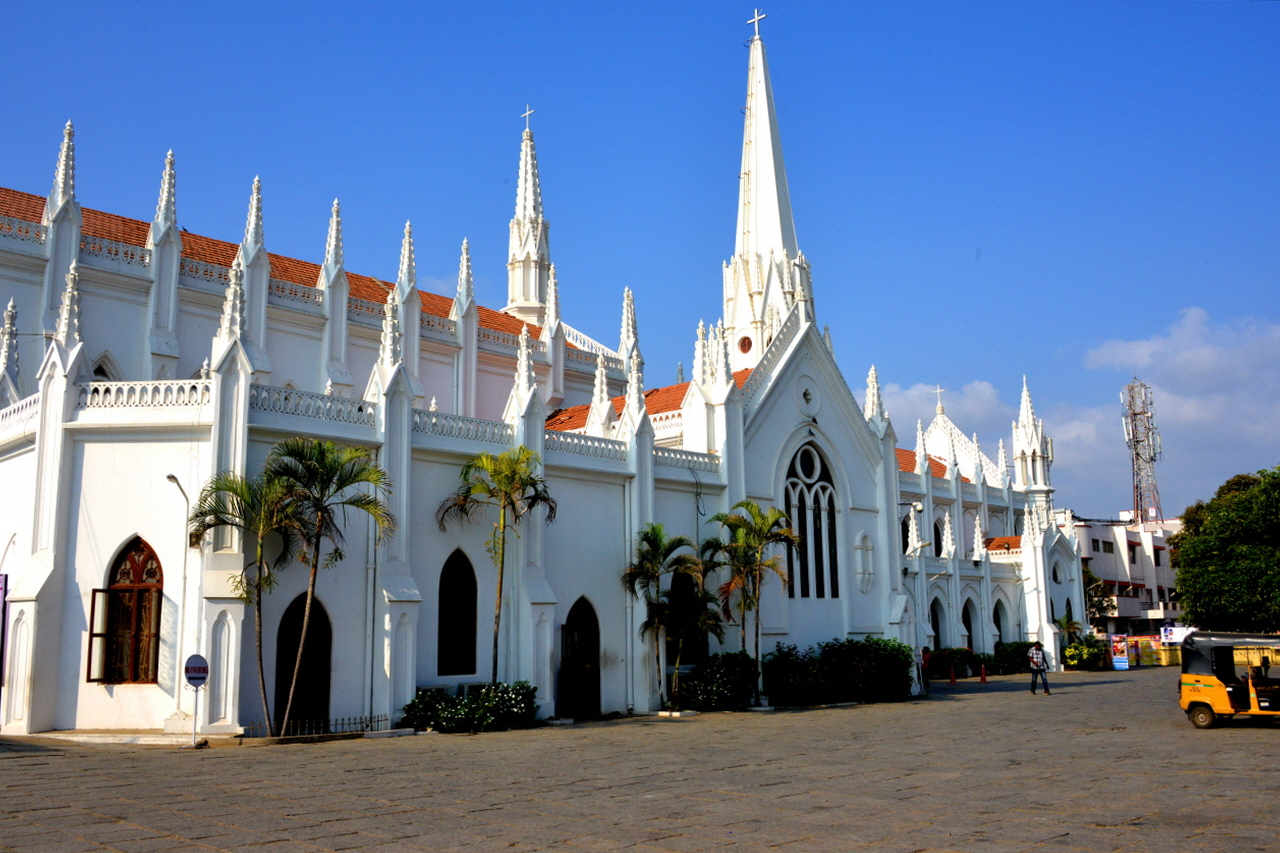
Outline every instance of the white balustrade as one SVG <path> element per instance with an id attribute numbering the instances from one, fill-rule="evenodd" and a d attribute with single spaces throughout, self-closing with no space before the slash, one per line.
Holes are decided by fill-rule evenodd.
<path id="1" fill-rule="evenodd" d="M 420 328 L 421 337 L 446 338 L 452 340 L 456 335 L 456 322 L 451 319 L 423 313 Z"/>
<path id="2" fill-rule="evenodd" d="M 547 430 L 544 435 L 545 449 L 605 459 L 625 461 L 627 457 L 628 443 L 626 442 L 578 433 L 553 430 Z"/>
<path id="3" fill-rule="evenodd" d="M 677 434 L 683 432 L 683 411 L 679 409 L 650 415 L 650 421 L 656 435 L 664 435 Z"/>
<path id="4" fill-rule="evenodd" d="M 195 280 L 213 284 L 225 288 L 229 282 L 229 268 L 218 265 L 183 257 L 180 262 L 179 274 Z"/>
<path id="5" fill-rule="evenodd" d="M 84 235 L 81 239 L 80 253 L 81 257 L 103 258 L 120 264 L 147 267 L 151 265 L 151 250 L 144 247 L 140 247 L 118 241 Z"/>
<path id="6" fill-rule="evenodd" d="M 579 349 L 591 354 L 591 360 L 594 364 L 595 355 L 601 354 L 621 361 L 618 353 L 563 322 L 559 325 L 564 332 L 566 341 L 572 344 Z"/>
<path id="7" fill-rule="evenodd" d="M 507 423 L 468 418 L 463 416 L 436 411 L 414 409 L 412 419 L 412 431 L 422 433 L 506 445 L 510 445 L 513 439 L 513 428 Z"/>
<path id="8" fill-rule="evenodd" d="M 150 408 L 203 406 L 211 401 L 212 380 L 159 380 L 134 382 L 98 381 L 78 384 L 77 409 L 108 408 Z"/>
<path id="9" fill-rule="evenodd" d="M 503 332 L 499 330 L 481 327 L 478 334 L 479 341 L 483 344 L 488 344 L 497 348 L 513 350 L 519 350 L 519 335 Z M 530 337 L 530 352 L 546 353 L 547 346 L 545 342 Z"/>
<path id="10" fill-rule="evenodd" d="M 41 245 L 45 243 L 48 229 L 42 224 L 23 220 L 12 217 L 0 217 L 0 236 Z"/>
<path id="11" fill-rule="evenodd" d="M 40 394 L 37 392 L 0 411 L 0 432 L 19 427 L 32 419 L 39 413 L 40 405 Z"/>
<path id="12" fill-rule="evenodd" d="M 254 384 L 250 386 L 249 399 L 249 408 L 257 410 L 359 425 L 376 425 L 377 403 L 357 399 L 350 399 L 292 389 Z"/>
<path id="13" fill-rule="evenodd" d="M 323 291 L 317 287 L 298 284 L 277 279 L 269 279 L 268 288 L 269 295 L 278 299 L 319 306 L 323 303 Z"/>
<path id="14" fill-rule="evenodd" d="M 369 325 L 381 325 L 386 310 L 385 303 L 372 301 L 354 297 L 348 297 L 348 318 L 353 321 L 359 322 Z"/>
<path id="15" fill-rule="evenodd" d="M 671 448 L 654 447 L 654 464 L 669 467 L 682 468 L 691 470 L 718 473 L 720 469 L 720 460 L 717 455 Z"/>

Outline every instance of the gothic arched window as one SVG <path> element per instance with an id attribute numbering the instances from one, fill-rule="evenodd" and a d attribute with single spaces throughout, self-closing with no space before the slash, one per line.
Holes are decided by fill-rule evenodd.
<path id="1" fill-rule="evenodd" d="M 788 468 L 785 492 L 785 510 L 800 540 L 799 546 L 787 550 L 788 596 L 806 598 L 839 597 L 836 520 L 836 495 L 830 470 L 818 449 L 813 444 L 806 444 L 797 451 Z"/>
<path id="2" fill-rule="evenodd" d="M 87 680 L 91 682 L 116 683 L 153 683 L 157 681 L 163 586 L 162 568 L 154 550 L 141 538 L 135 537 L 118 554 L 110 569 L 107 589 L 97 589 L 92 592 Z"/>
<path id="3" fill-rule="evenodd" d="M 455 550 L 446 561 L 439 579 L 438 614 L 437 674 L 441 676 L 472 675 L 476 673 L 477 619 L 477 581 L 473 568 L 466 556 L 459 550 Z"/>

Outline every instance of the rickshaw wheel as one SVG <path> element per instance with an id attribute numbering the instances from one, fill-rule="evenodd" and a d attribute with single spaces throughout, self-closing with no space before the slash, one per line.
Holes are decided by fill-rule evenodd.
<path id="1" fill-rule="evenodd" d="M 1213 710 L 1205 705 L 1196 705 L 1190 710 L 1188 715 L 1191 722 L 1194 727 L 1202 729 L 1206 729 L 1214 727 L 1217 721 L 1217 717 Z"/>

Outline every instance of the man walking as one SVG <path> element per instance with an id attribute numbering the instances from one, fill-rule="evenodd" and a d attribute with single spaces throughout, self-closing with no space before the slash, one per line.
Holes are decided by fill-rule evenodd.
<path id="1" fill-rule="evenodd" d="M 1032 677 L 1031 684 L 1031 694 L 1036 695 L 1037 675 L 1043 684 L 1043 695 L 1051 695 L 1047 681 L 1047 665 L 1042 643 L 1037 641 L 1028 652 Z"/>

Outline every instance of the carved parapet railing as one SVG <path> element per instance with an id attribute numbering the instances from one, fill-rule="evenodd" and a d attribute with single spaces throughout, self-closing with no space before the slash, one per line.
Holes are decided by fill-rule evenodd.
<path id="1" fill-rule="evenodd" d="M 165 380 L 132 382 L 98 381 L 78 384 L 77 409 L 122 408 L 149 408 L 203 406 L 211 402 L 212 380 L 195 379 L 191 380 Z"/>
<path id="2" fill-rule="evenodd" d="M 385 312 L 385 303 L 362 299 L 355 297 L 348 297 L 348 318 L 353 321 L 363 323 L 367 325 L 381 325 Z"/>
<path id="3" fill-rule="evenodd" d="M 323 303 L 324 292 L 317 287 L 298 284 L 273 278 L 269 279 L 268 292 L 270 297 L 280 300 L 318 306 Z"/>
<path id="4" fill-rule="evenodd" d="M 37 392 L 0 411 L 0 432 L 17 428 L 26 423 L 38 415 L 40 408 L 40 394 Z"/>
<path id="5" fill-rule="evenodd" d="M 620 362 L 620 358 L 617 352 L 609 348 L 561 321 L 561 328 L 564 332 L 566 341 L 575 347 L 591 354 L 591 360 L 594 364 L 596 354 L 603 354 L 608 357 L 612 357 Z"/>
<path id="6" fill-rule="evenodd" d="M 962 495 L 977 497 L 977 488 L 975 483 L 962 483 L 961 489 Z"/>
<path id="7" fill-rule="evenodd" d="M 628 446 L 627 442 L 579 433 L 548 430 L 544 434 L 545 449 L 612 460 L 625 461 L 627 457 Z"/>
<path id="8" fill-rule="evenodd" d="M 194 280 L 224 288 L 229 282 L 229 268 L 218 265 L 183 257 L 180 261 L 179 274 Z"/>
<path id="9" fill-rule="evenodd" d="M 249 393 L 249 408 L 257 410 L 359 425 L 376 425 L 377 404 L 362 399 L 350 399 L 292 389 L 252 384 Z"/>
<path id="10" fill-rule="evenodd" d="M 800 308 L 798 303 L 792 307 L 777 333 L 766 349 L 760 361 L 752 370 L 742 390 L 742 399 L 744 408 L 749 407 L 755 397 L 762 389 L 772 374 L 772 370 L 790 346 L 800 326 Z"/>
<path id="11" fill-rule="evenodd" d="M 507 423 L 468 418 L 463 416 L 436 411 L 414 409 L 412 417 L 412 431 L 427 434 L 485 442 L 504 445 L 510 445 L 513 439 L 513 428 Z"/>
<path id="12" fill-rule="evenodd" d="M 82 234 L 80 252 L 81 258 L 103 258 L 124 265 L 147 267 L 151 265 L 151 249 L 136 246 L 118 241 Z"/>
<path id="13" fill-rule="evenodd" d="M 0 236 L 19 241 L 40 245 L 45 243 L 47 235 L 47 228 L 42 224 L 23 220 L 12 217 L 0 216 Z"/>
<path id="14" fill-rule="evenodd" d="M 456 321 L 424 312 L 421 317 L 420 334 L 423 337 L 453 341 L 456 336 Z"/>
<path id="15" fill-rule="evenodd" d="M 662 447 L 654 447 L 654 465 L 717 473 L 720 471 L 720 459 L 717 455 Z"/>
<path id="16" fill-rule="evenodd" d="M 487 344 L 492 348 L 516 351 L 519 347 L 519 335 L 503 332 L 499 330 L 481 327 L 478 333 L 479 342 L 483 345 Z M 530 348 L 532 352 L 543 353 L 547 351 L 547 344 L 541 340 L 530 338 Z"/>
<path id="17" fill-rule="evenodd" d="M 652 427 L 656 436 L 660 435 L 664 436 L 683 432 L 683 412 L 680 408 L 669 411 L 650 415 L 650 419 Z"/>
<path id="18" fill-rule="evenodd" d="M 597 364 L 598 353 L 587 350 L 567 347 L 565 351 L 566 361 L 573 361 L 588 365 L 593 371 Z M 622 359 L 615 355 L 605 354 L 604 359 L 606 370 L 616 373 L 624 373 Z"/>

